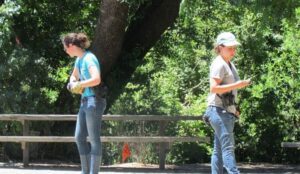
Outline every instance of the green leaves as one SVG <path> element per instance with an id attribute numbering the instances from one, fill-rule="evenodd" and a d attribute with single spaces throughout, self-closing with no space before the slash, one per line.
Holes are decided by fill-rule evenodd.
<path id="1" fill-rule="evenodd" d="M 183 1 L 181 5 L 180 17 L 174 27 L 170 29 L 147 55 L 144 64 L 140 66 L 132 78 L 131 85 L 127 85 L 122 96 L 114 105 L 112 112 L 122 113 L 127 110 L 120 103 L 129 102 L 131 107 L 127 107 L 130 112 L 143 113 L 154 113 L 176 115 L 201 115 L 206 107 L 206 98 L 209 86 L 208 81 L 208 70 L 210 62 L 215 56 L 212 50 L 215 37 L 220 31 L 233 31 L 237 36 L 238 40 L 242 43 L 234 60 L 241 77 L 252 77 L 252 84 L 247 88 L 239 91 L 242 112 L 240 123 L 236 128 L 237 156 L 243 153 L 242 161 L 251 161 L 262 160 L 272 162 L 279 162 L 286 155 L 280 146 L 280 142 L 284 140 L 295 140 L 300 139 L 299 129 L 300 113 L 296 106 L 300 102 L 299 85 L 300 60 L 299 55 L 299 9 L 296 1 L 286 1 L 263 3 L 256 1 L 239 2 L 215 1 L 204 2 L 200 1 Z M 178 162 L 184 159 L 185 150 L 178 146 L 170 160 L 174 159 Z M 193 129 L 196 125 L 192 123 L 179 123 L 179 134 Z M 267 145 L 270 140 L 276 144 L 271 148 Z M 265 156 L 271 152 L 276 153 L 276 157 Z M 199 124 L 201 135 L 205 129 Z M 283 11 L 279 10 L 280 6 L 288 8 Z M 290 158 L 292 162 L 298 160 Z M 132 86 L 136 86 L 133 91 Z"/>
<path id="2" fill-rule="evenodd" d="M 216 56 L 213 50 L 215 38 L 221 31 L 232 31 L 241 43 L 234 61 L 241 77 L 252 77 L 252 85 L 245 89 L 239 91 L 242 113 L 240 121 L 236 128 L 237 155 L 240 161 L 255 161 L 280 162 L 299 162 L 295 155 L 284 151 L 280 146 L 281 141 L 292 141 L 300 139 L 300 115 L 299 111 L 300 95 L 299 87 L 300 83 L 300 14 L 299 1 L 295 0 L 261 1 L 237 1 L 233 0 L 195 1 L 183 0 L 181 6 L 180 15 L 175 25 L 170 28 L 147 54 L 143 61 L 132 62 L 139 65 L 128 84 L 123 89 L 116 85 L 114 89 L 123 91 L 108 112 L 114 114 L 149 114 L 184 115 L 202 115 L 206 108 L 206 98 L 209 90 L 208 75 L 210 62 Z M 49 1 L 11 0 L 2 5 L 0 9 L 0 111 L 7 113 L 76 113 L 77 104 L 64 87 L 74 62 L 63 51 L 59 36 L 63 33 L 74 31 L 84 31 L 93 37 L 99 11 L 100 1 L 96 0 L 71 1 L 53 0 Z M 209 161 L 210 145 L 188 144 L 176 145 L 168 158 L 172 162 L 190 162 Z M 169 127 L 169 132 L 180 135 L 203 135 L 212 136 L 212 131 L 200 123 L 190 122 L 184 123 L 180 122 Z M 121 0 L 129 5 L 129 23 L 135 21 L 139 16 L 134 15 L 140 7 L 146 7 L 153 2 L 149 0 L 139 0 L 133 1 Z M 112 145 L 112 155 L 118 154 L 116 146 Z M 131 53 L 132 59 L 138 54 Z M 270 147 L 269 142 L 273 142 L 274 146 Z M 156 127 L 148 129 L 154 131 Z M 276 154 L 271 156 L 265 154 Z"/>

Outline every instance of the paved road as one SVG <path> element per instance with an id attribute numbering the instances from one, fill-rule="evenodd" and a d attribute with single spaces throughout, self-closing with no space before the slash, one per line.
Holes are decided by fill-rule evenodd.
<path id="1" fill-rule="evenodd" d="M 3 174 L 80 174 L 80 171 L 76 170 L 77 171 L 71 170 L 46 170 L 22 169 L 0 169 L 0 173 Z M 105 171 L 101 171 L 103 172 L 99 172 L 99 174 L 119 174 L 124 173 L 126 172 L 116 172 L 110 171 L 112 172 Z M 134 174 L 137 172 L 127 172 L 125 173 L 128 174 Z M 159 174 L 171 174 L 169 173 L 156 173 Z M 144 174 L 139 172 L 138 174 Z M 185 173 L 188 174 L 190 173 Z"/>
<path id="2" fill-rule="evenodd" d="M 50 169 L 14 169 L 16 168 L 8 169 L 7 168 L 1 169 L 0 167 L 0 173 L 3 174 L 80 174 L 80 171 L 78 170 L 68 170 Z M 170 174 L 174 173 L 179 174 L 195 174 L 195 172 L 187 172 L 181 171 L 183 172 L 177 171 L 152 171 L 154 170 L 147 171 L 143 170 L 143 171 L 134 170 L 136 171 L 120 170 L 122 169 L 115 171 L 100 171 L 99 174 L 141 174 L 147 174 L 151 173 L 156 174 Z M 197 174 L 210 174 L 206 172 L 206 173 L 197 172 Z"/>
<path id="3" fill-rule="evenodd" d="M 172 173 L 181 174 L 210 174 L 210 169 L 209 164 L 195 164 L 180 166 L 173 166 L 169 165 L 166 170 L 159 170 L 157 165 L 138 166 L 137 164 L 132 165 L 128 164 L 125 167 L 124 165 L 106 166 L 102 167 L 99 174 L 144 174 L 148 173 L 157 174 L 174 174 Z M 48 165 L 32 165 L 28 168 L 23 168 L 21 164 L 16 164 L 12 165 L 3 163 L 0 163 L 0 174 L 80 174 L 79 167 L 78 165 L 62 165 L 58 166 Z M 269 174 L 300 174 L 300 165 L 261 164 L 238 164 L 242 174 L 260 174 L 264 173 Z"/>
<path id="4" fill-rule="evenodd" d="M 1 169 L 0 167 L 0 173 L 3 174 L 80 174 L 80 171 L 76 170 L 57 170 L 51 169 L 53 170 L 41 169 Z M 101 174 L 122 174 L 120 173 L 127 174 L 147 174 L 151 173 L 156 174 L 169 174 L 173 173 L 180 174 L 195 174 L 195 172 L 189 173 L 191 172 L 161 172 L 163 171 L 158 172 L 154 172 L 154 173 L 150 171 L 148 172 L 139 172 L 113 171 L 102 171 L 98 173 Z M 252 173 L 246 173 L 242 172 L 242 173 L 247 174 L 260 174 L 264 173 L 269 174 L 299 174 L 300 172 L 277 172 L 262 172 L 256 173 L 250 172 Z M 200 172 L 198 172 L 196 173 L 199 174 L 210 174 L 206 172 L 204 173 Z"/>

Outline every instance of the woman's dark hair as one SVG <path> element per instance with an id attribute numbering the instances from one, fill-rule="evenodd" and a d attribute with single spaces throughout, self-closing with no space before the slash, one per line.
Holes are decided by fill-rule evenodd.
<path id="1" fill-rule="evenodd" d="M 87 34 L 81 33 L 69 33 L 64 35 L 63 35 L 61 40 L 64 45 L 69 46 L 69 44 L 72 44 L 83 49 L 87 49 L 90 45 L 90 43 L 89 38 L 85 35 Z"/>

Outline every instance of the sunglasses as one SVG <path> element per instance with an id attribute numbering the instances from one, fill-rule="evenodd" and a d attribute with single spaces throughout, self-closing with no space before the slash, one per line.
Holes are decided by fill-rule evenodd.
<path id="1" fill-rule="evenodd" d="M 229 50 L 236 50 L 238 48 L 235 46 L 229 46 L 221 45 L 219 46 L 224 47 L 228 49 Z"/>

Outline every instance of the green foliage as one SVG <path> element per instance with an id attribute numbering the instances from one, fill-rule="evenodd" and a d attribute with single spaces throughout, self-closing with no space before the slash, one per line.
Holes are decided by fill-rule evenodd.
<path id="1" fill-rule="evenodd" d="M 1 20 L 0 46 L 2 62 L 0 68 L 1 76 L 0 80 L 1 86 L 1 109 L 7 113 L 31 113 L 70 112 L 69 105 L 71 102 L 61 103 L 61 99 L 71 98 L 67 100 L 72 101 L 72 98 L 65 88 L 65 83 L 67 82 L 68 76 L 73 64 L 71 60 L 66 58 L 67 56 L 63 51 L 60 39 L 62 33 L 73 31 L 84 31 L 91 34 L 96 24 L 98 13 L 99 1 L 76 1 L 68 2 L 68 6 L 64 5 L 68 1 L 45 1 L 38 3 L 32 0 L 7 1 L 1 7 Z M 78 13 L 78 3 L 80 11 Z"/>
<path id="2" fill-rule="evenodd" d="M 119 98 L 113 105 L 110 112 L 115 113 L 121 113 L 183 115 L 200 115 L 204 112 L 206 105 L 206 98 L 208 90 L 208 68 L 210 61 L 215 57 L 212 52 L 214 40 L 217 34 L 222 31 L 231 31 L 236 34 L 242 44 L 235 59 L 241 78 L 252 78 L 253 83 L 249 88 L 240 91 L 240 104 L 242 108 L 242 116 L 236 127 L 237 161 L 297 162 L 290 152 L 280 147 L 281 141 L 295 141 L 300 139 L 299 134 L 299 84 L 299 10 L 299 1 L 274 1 L 266 3 L 259 1 L 183 1 L 181 5 L 180 16 L 175 26 L 166 32 L 162 38 L 146 56 L 143 64 L 137 70 Z M 197 161 L 193 155 L 198 156 L 198 161 L 208 161 L 210 152 L 209 146 L 178 144 L 173 147 L 168 157 L 169 162 L 178 163 Z M 190 123 L 180 122 L 173 127 L 169 127 L 170 131 L 178 135 L 196 135 L 200 136 L 207 135 L 212 138 L 212 131 L 200 123 Z M 193 154 L 188 150 L 193 149 Z M 200 158 L 197 153 L 202 154 Z"/>
<path id="3" fill-rule="evenodd" d="M 257 160 L 282 162 L 287 160 L 289 158 L 291 162 L 295 162 L 298 160 L 292 158 L 295 152 L 291 153 L 280 148 L 280 143 L 283 141 L 295 141 L 299 140 L 299 123 L 300 119 L 299 104 L 300 99 L 299 94 L 299 69 L 300 65 L 299 58 L 299 45 L 300 41 L 299 24 L 299 8 L 297 8 L 295 12 L 295 17 L 289 20 L 285 19 L 282 20 L 282 33 L 278 36 L 274 36 L 281 44 L 277 45 L 277 47 L 267 53 L 270 60 L 261 66 L 262 71 L 261 76 L 248 91 L 243 94 L 247 96 L 247 100 L 243 101 L 242 105 L 246 113 L 243 118 L 243 126 L 242 124 L 243 133 L 250 135 L 247 137 L 240 135 L 241 139 L 243 139 L 243 147 L 241 146 L 247 153 L 248 159 Z M 268 146 L 269 142 L 272 142 L 273 146 Z M 267 154 L 276 154 L 276 156 L 272 155 Z M 252 147 L 253 151 L 249 151 Z M 270 47 L 275 45 L 269 45 Z"/>
<path id="4" fill-rule="evenodd" d="M 84 31 L 89 34 L 91 34 L 96 24 L 98 13 L 99 1 L 43 1 L 39 2 L 32 0 L 21 0 L 11 1 L 7 0 L 0 8 L 0 55 L 1 59 L 0 68 L 0 113 L 28 113 L 32 114 L 39 113 L 75 113 L 78 108 L 78 99 L 71 96 L 65 87 L 70 71 L 73 65 L 73 60 L 69 59 L 64 52 L 60 39 L 62 33 L 73 31 Z M 21 128 L 21 124 L 17 122 L 0 122 L 1 134 L 20 134 Z M 61 151 L 70 154 L 74 154 L 74 148 L 70 145 L 66 145 L 62 147 L 53 145 L 46 145 L 39 149 L 39 159 L 44 157 L 43 151 Z M 55 134 L 55 130 L 50 129 L 56 125 L 54 124 L 33 122 L 31 126 L 33 130 L 40 133 Z M 74 125 L 69 126 L 72 130 L 73 135 Z M 11 158 L 19 158 L 13 154 Z M 66 129 L 60 132 L 61 135 Z M 16 147 L 12 148 L 17 150 Z"/>
<path id="5" fill-rule="evenodd" d="M 253 162 L 257 161 L 299 163 L 299 152 L 294 150 L 289 151 L 280 147 L 281 141 L 299 141 L 300 103 L 299 81 L 300 67 L 299 51 L 300 45 L 300 5 L 298 0 L 258 1 L 254 0 L 240 1 L 233 0 L 193 1 L 184 0 L 181 4 L 179 19 L 171 28 L 166 31 L 160 40 L 148 53 L 142 62 L 134 62 L 140 64 L 124 89 L 112 88 L 123 91 L 107 113 L 114 114 L 153 114 L 174 116 L 175 115 L 202 115 L 206 107 L 206 99 L 209 88 L 208 79 L 208 73 L 210 62 L 214 58 L 213 47 L 215 37 L 222 31 L 230 31 L 234 33 L 242 44 L 239 48 L 234 61 L 242 78 L 252 77 L 252 85 L 246 89 L 240 91 L 240 103 L 242 110 L 241 118 L 236 127 L 236 154 L 238 161 Z M 63 51 L 59 36 L 64 33 L 72 31 L 84 31 L 93 38 L 93 32 L 95 28 L 99 11 L 100 1 L 96 0 L 67 1 L 57 0 L 36 1 L 32 0 L 7 1 L 0 8 L 0 55 L 1 59 L 0 70 L 0 113 L 75 113 L 78 108 L 78 99 L 70 95 L 64 87 L 73 64 L 73 60 L 67 59 L 67 55 Z M 211 144 L 179 143 L 173 145 L 167 157 L 169 163 L 209 162 L 211 151 Z M 104 135 L 115 135 L 119 133 L 130 135 L 142 133 L 149 135 L 156 135 L 158 128 L 157 123 L 136 123 L 128 122 L 124 123 L 105 122 L 102 127 Z M 213 132 L 201 122 L 180 122 L 168 124 L 166 135 L 213 136 Z M 104 146 L 103 163 L 112 164 L 120 161 L 120 153 L 121 145 L 112 143 Z M 74 124 L 66 124 L 66 130 L 55 124 L 35 124 L 31 126 L 43 133 L 66 134 L 72 133 Z M 151 0 L 139 0 L 133 1 L 121 0 L 129 5 L 129 12 L 128 23 L 133 22 L 141 17 L 134 14 L 141 8 L 151 4 Z M 156 146 L 145 146 L 143 151 L 138 151 L 133 154 L 141 154 L 142 158 L 137 156 L 130 159 L 147 162 L 157 162 Z M 0 127 L 4 133 L 11 132 L 18 134 L 21 128 L 20 124 L 1 122 Z M 63 147 L 55 145 L 43 147 L 45 151 L 64 152 L 72 156 L 74 146 Z M 141 126 L 143 131 L 137 127 Z M 139 10 L 140 15 L 144 14 Z"/>

